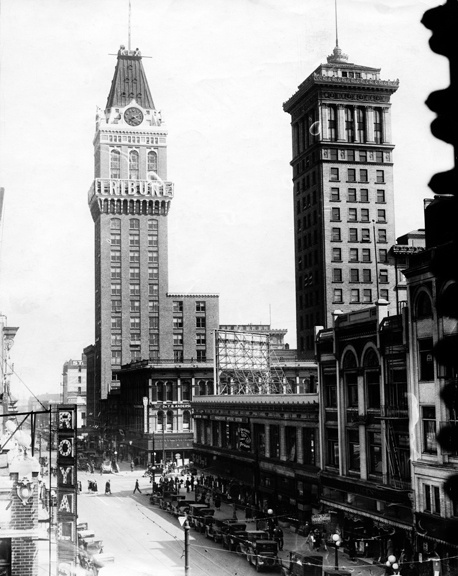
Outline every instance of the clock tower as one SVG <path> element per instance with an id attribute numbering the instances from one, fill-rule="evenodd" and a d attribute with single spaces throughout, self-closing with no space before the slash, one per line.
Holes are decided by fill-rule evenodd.
<path id="1" fill-rule="evenodd" d="M 94 181 L 90 189 L 88 201 L 95 228 L 95 308 L 94 393 L 88 396 L 88 424 L 93 425 L 100 410 L 99 400 L 106 398 L 109 391 L 118 385 L 117 373 L 122 365 L 144 358 L 174 357 L 170 341 L 159 326 L 172 326 L 172 303 L 167 300 L 168 281 L 167 218 L 174 192 L 173 184 L 167 180 L 167 131 L 151 95 L 139 50 L 128 50 L 121 45 L 105 110 L 97 112 L 94 145 Z"/>

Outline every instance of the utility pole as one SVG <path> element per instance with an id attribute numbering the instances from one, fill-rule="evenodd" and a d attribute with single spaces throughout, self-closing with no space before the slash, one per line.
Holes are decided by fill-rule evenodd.
<path id="1" fill-rule="evenodd" d="M 189 534 L 190 528 L 189 523 L 187 517 L 184 524 L 184 529 L 185 535 L 184 539 L 185 547 L 185 576 L 188 576 L 189 572 Z"/>

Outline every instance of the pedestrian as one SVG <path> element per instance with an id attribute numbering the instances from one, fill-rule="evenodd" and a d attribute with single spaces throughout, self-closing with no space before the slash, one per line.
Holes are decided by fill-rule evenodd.
<path id="1" fill-rule="evenodd" d="M 191 481 L 190 483 L 189 477 L 187 477 L 185 482 L 186 492 L 189 493 L 190 491 Z"/>
<path id="2" fill-rule="evenodd" d="M 139 486 L 139 482 L 137 478 L 135 485 L 135 487 L 133 493 L 134 494 L 135 494 L 137 490 L 140 493 L 142 493 Z"/>
<path id="3" fill-rule="evenodd" d="M 132 459 L 130 463 L 131 472 L 135 471 L 134 470 L 134 463 Z"/>
<path id="4" fill-rule="evenodd" d="M 105 495 L 111 495 L 111 485 L 110 480 L 108 480 L 105 485 Z"/>
<path id="5" fill-rule="evenodd" d="M 94 480 L 92 484 L 93 488 L 93 492 L 98 492 L 98 489 L 96 480 Z"/>
<path id="6" fill-rule="evenodd" d="M 79 479 L 77 483 L 78 489 L 78 493 L 81 493 L 82 491 L 82 484 L 80 480 Z"/>
<path id="7" fill-rule="evenodd" d="M 283 550 L 284 540 L 284 536 L 283 531 L 281 527 L 277 525 L 274 529 L 273 532 L 273 536 L 274 540 L 278 543 L 278 547 L 280 551 Z"/>
<path id="8" fill-rule="evenodd" d="M 221 506 L 221 498 L 219 494 L 217 494 L 214 498 L 214 505 L 217 511 L 218 510 L 219 510 Z"/>

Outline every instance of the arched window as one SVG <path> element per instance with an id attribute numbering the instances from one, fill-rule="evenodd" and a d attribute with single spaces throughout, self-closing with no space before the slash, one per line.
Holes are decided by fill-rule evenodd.
<path id="1" fill-rule="evenodd" d="M 357 365 L 356 357 L 355 356 L 353 352 L 348 351 L 345 355 L 343 361 L 343 369 L 345 370 L 349 370 L 356 369 Z"/>
<path id="2" fill-rule="evenodd" d="M 132 230 L 139 230 L 140 228 L 140 220 L 136 218 L 131 218 L 129 222 L 130 228 Z"/>
<path id="3" fill-rule="evenodd" d="M 167 420 L 166 425 L 166 431 L 169 432 L 173 431 L 173 411 L 169 410 L 168 412 L 167 410 L 167 417 L 166 415 Z"/>
<path id="4" fill-rule="evenodd" d="M 213 381 L 208 381 L 207 384 L 207 394 L 209 395 L 213 395 L 214 393 L 214 388 Z"/>
<path id="5" fill-rule="evenodd" d="M 363 108 L 358 107 L 356 111 L 356 118 L 357 124 L 358 138 L 359 142 L 365 142 L 366 140 L 365 114 L 365 112 Z"/>
<path id="6" fill-rule="evenodd" d="M 379 358 L 375 350 L 369 349 L 364 356 L 363 363 L 365 371 L 366 400 L 368 408 L 379 409 L 381 401 L 380 396 L 380 381 Z"/>
<path id="7" fill-rule="evenodd" d="M 191 399 L 191 385 L 189 381 L 186 381 L 182 383 L 182 400 L 185 401 L 190 401 Z"/>
<path id="8" fill-rule="evenodd" d="M 129 152 L 129 179 L 135 179 L 133 180 L 139 179 L 139 155 L 138 151 L 134 150 Z"/>
<path id="9" fill-rule="evenodd" d="M 337 140 L 337 116 L 336 107 L 332 105 L 330 106 L 329 107 L 329 118 L 328 122 L 329 132 L 329 138 L 332 142 Z"/>
<path id="10" fill-rule="evenodd" d="M 353 108 L 351 107 L 346 107 L 345 110 L 345 123 L 346 135 L 346 139 L 349 143 L 354 141 L 354 125 Z"/>
<path id="11" fill-rule="evenodd" d="M 157 173 L 157 156 L 156 152 L 152 151 L 148 151 L 147 162 L 147 168 L 148 172 L 153 172 Z"/>
<path id="12" fill-rule="evenodd" d="M 202 380 L 200 380 L 198 384 L 199 388 L 199 395 L 205 395 L 206 393 L 206 382 Z"/>
<path id="13" fill-rule="evenodd" d="M 157 397 L 158 401 L 164 401 L 164 386 L 162 382 L 157 382 L 156 387 L 157 385 Z"/>
<path id="14" fill-rule="evenodd" d="M 426 292 L 422 291 L 419 295 L 417 302 L 416 310 L 417 314 L 417 318 L 421 319 L 422 318 L 432 318 L 433 314 L 432 308 L 432 304 L 431 300 L 429 296 Z"/>
<path id="15" fill-rule="evenodd" d="M 158 411 L 157 416 L 157 431 L 163 431 L 164 423 L 164 412 L 162 411 Z"/>
<path id="16" fill-rule="evenodd" d="M 170 402 L 173 401 L 173 383 L 169 381 L 166 384 L 166 401 Z"/>
<path id="17" fill-rule="evenodd" d="M 121 220 L 118 218 L 112 218 L 110 222 L 110 228 L 113 230 L 119 230 L 121 227 Z"/>
<path id="18" fill-rule="evenodd" d="M 183 414 L 183 431 L 189 431 L 190 429 L 190 419 L 191 421 L 190 412 L 188 411 L 184 411 Z"/>
<path id="19" fill-rule="evenodd" d="M 110 155 L 110 178 L 114 179 L 118 179 L 121 177 L 120 168 L 120 157 L 121 155 L 119 150 L 117 149 L 112 149 Z"/>

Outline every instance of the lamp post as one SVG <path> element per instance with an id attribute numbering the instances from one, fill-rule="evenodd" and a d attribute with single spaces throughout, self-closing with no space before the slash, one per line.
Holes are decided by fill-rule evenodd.
<path id="1" fill-rule="evenodd" d="M 392 569 L 394 575 L 399 575 L 400 573 L 399 569 L 399 565 L 397 561 L 396 556 L 392 555 L 389 555 L 387 559 L 386 565 L 387 567 Z"/>
<path id="2" fill-rule="evenodd" d="M 339 568 L 338 555 L 338 549 L 341 544 L 341 538 L 340 534 L 336 533 L 332 535 L 332 538 L 335 549 L 335 568 L 336 572 Z"/>

